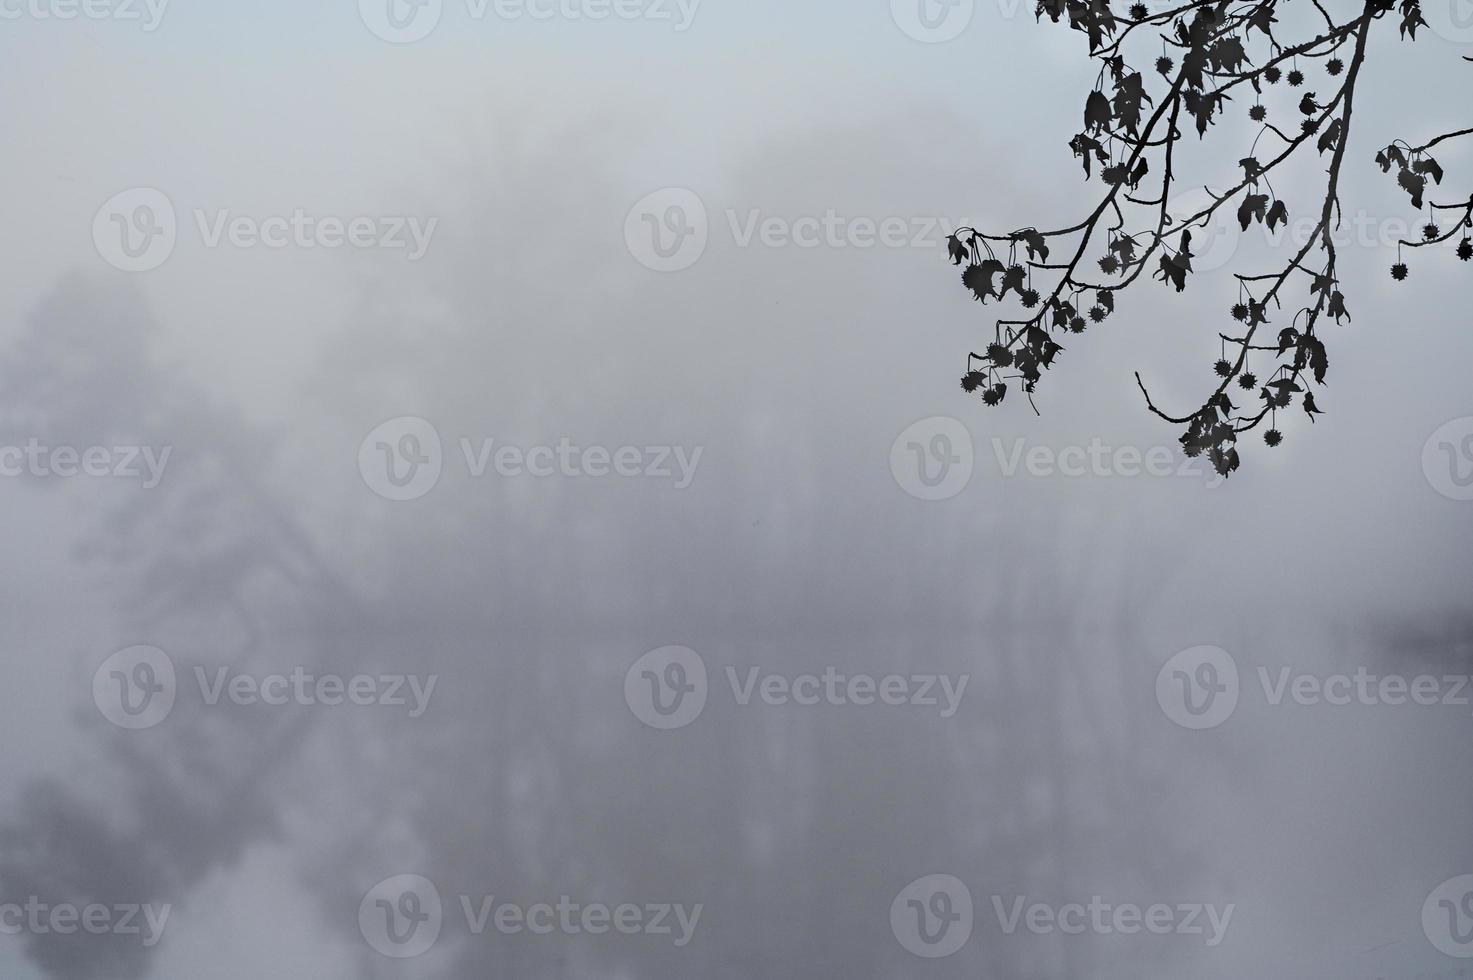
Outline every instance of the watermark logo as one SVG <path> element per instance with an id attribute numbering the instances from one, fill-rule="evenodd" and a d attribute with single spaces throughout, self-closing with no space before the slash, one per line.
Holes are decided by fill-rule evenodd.
<path id="1" fill-rule="evenodd" d="M 1198 646 L 1177 653 L 1159 671 L 1156 682 L 1157 701 L 1163 712 L 1171 721 L 1187 729 L 1202 730 L 1214 728 L 1224 723 L 1233 713 L 1239 700 L 1239 676 L 1236 663 L 1228 652 L 1216 646 Z"/>
<path id="2" fill-rule="evenodd" d="M 1473 44 L 1473 0 L 1422 0 L 1421 7 L 1424 18 L 1435 34 L 1444 39 L 1459 44 Z"/>
<path id="3" fill-rule="evenodd" d="M 106 659 L 93 675 L 93 701 L 104 718 L 119 727 L 128 730 L 139 730 L 151 728 L 163 722 L 173 710 L 177 691 L 177 678 L 172 661 L 164 651 L 154 646 L 139 645 L 120 650 Z"/>
<path id="4" fill-rule="evenodd" d="M 126 272 L 145 272 L 158 268 L 171 256 L 177 242 L 178 226 L 174 207 L 168 196 L 154 188 L 141 187 L 122 191 L 104 203 L 94 216 L 92 231 L 94 244 L 100 256 L 113 267 Z"/>
<path id="5" fill-rule="evenodd" d="M 1437 493 L 1449 499 L 1460 501 L 1473 501 L 1473 417 L 1463 417 L 1448 422 L 1435 431 L 1424 445 L 1422 455 L 1423 471 L 1429 483 Z"/>
<path id="6" fill-rule="evenodd" d="M 1422 921 L 1425 935 L 1438 950 L 1453 958 L 1473 958 L 1473 875 L 1462 875 L 1448 880 L 1431 892 L 1423 904 Z"/>
<path id="7" fill-rule="evenodd" d="M 373 492 L 386 499 L 400 502 L 418 499 L 429 493 L 439 482 L 443 465 L 443 454 L 439 433 L 431 423 L 422 418 L 406 416 L 387 421 L 369 433 L 360 445 L 358 459 L 360 473 L 365 483 Z"/>
<path id="8" fill-rule="evenodd" d="M 969 27 L 975 15 L 975 0 L 891 0 L 891 14 L 896 25 L 909 37 L 925 43 L 943 43 L 956 39 Z"/>
<path id="9" fill-rule="evenodd" d="M 406 874 L 389 878 L 374 886 L 361 901 L 358 914 L 360 932 L 370 947 L 383 956 L 398 959 L 415 958 L 429 951 L 438 940 L 443 924 L 443 906 L 440 894 L 432 882 L 420 875 Z"/>
<path id="10" fill-rule="evenodd" d="M 909 952 L 922 958 L 942 958 L 954 954 L 969 941 L 973 927 L 973 903 L 971 894 L 965 883 L 952 875 L 934 874 L 916 879 L 900 891 L 892 902 L 890 913 L 890 923 L 895 939 Z"/>
<path id="11" fill-rule="evenodd" d="M 373 34 L 385 41 L 396 44 L 414 43 L 428 37 L 437 27 L 443 13 L 443 0 L 359 0 L 359 8 L 362 21 Z"/>
<path id="12" fill-rule="evenodd" d="M 631 255 L 643 266 L 656 272 L 675 272 L 690 268 L 704 255 L 709 239 L 709 221 L 704 202 L 695 192 L 684 188 L 665 188 L 647 195 L 635 204 L 626 216 L 624 232 L 626 246 Z"/>
<path id="13" fill-rule="evenodd" d="M 1216 270 L 1226 265 L 1233 257 L 1237 250 L 1242 231 L 1228 207 L 1217 207 L 1217 201 L 1204 189 L 1198 188 L 1179 194 L 1169 202 L 1167 213 L 1179 221 L 1188 219 L 1211 208 L 1216 208 L 1205 222 L 1192 225 L 1187 229 L 1191 235 L 1192 269 L 1199 273 Z M 1179 247 L 1180 235 L 1169 231 L 1171 246 Z"/>
<path id="14" fill-rule="evenodd" d="M 970 432 L 962 422 L 953 418 L 937 416 L 916 422 L 901 433 L 892 445 L 890 456 L 891 472 L 898 485 L 911 496 L 928 501 L 940 501 L 955 497 L 967 487 L 973 475 L 975 452 Z"/>
<path id="15" fill-rule="evenodd" d="M 707 671 L 703 660 L 695 651 L 683 646 L 667 646 L 648 652 L 637 660 L 627 671 L 624 686 L 625 700 L 632 713 L 647 726 L 661 730 L 672 730 L 682 728 L 694 722 L 701 714 L 706 704 L 708 689 Z"/>

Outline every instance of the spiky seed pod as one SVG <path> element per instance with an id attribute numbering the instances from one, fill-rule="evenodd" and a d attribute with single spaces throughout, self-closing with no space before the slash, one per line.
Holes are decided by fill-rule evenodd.
<path id="1" fill-rule="evenodd" d="M 1303 84 L 1305 80 L 1304 74 L 1297 69 L 1293 69 L 1289 73 L 1287 77 L 1288 84 L 1293 87 L 1297 87 Z"/>
<path id="2" fill-rule="evenodd" d="M 1256 122 L 1263 122 L 1267 116 L 1267 108 L 1261 104 L 1256 104 L 1250 108 L 1249 113 L 1250 119 Z"/>
<path id="3" fill-rule="evenodd" d="M 1282 433 L 1275 429 L 1270 429 L 1265 434 L 1265 442 L 1270 447 L 1278 447 L 1282 442 L 1283 438 Z"/>
<path id="4" fill-rule="evenodd" d="M 1399 282 L 1407 279 L 1409 274 L 1409 269 L 1405 263 L 1397 263 L 1392 267 L 1391 272 L 1393 279 Z"/>
<path id="5" fill-rule="evenodd" d="M 1466 262 L 1473 258 L 1473 241 L 1466 237 L 1460 242 L 1456 253 L 1460 260 Z"/>
<path id="6" fill-rule="evenodd" d="M 1336 58 L 1328 62 L 1325 67 L 1328 74 L 1332 76 L 1339 76 L 1343 71 L 1345 66 L 1343 60 Z"/>
<path id="7" fill-rule="evenodd" d="M 1069 329 L 1074 333 L 1081 333 L 1085 331 L 1087 324 L 1084 318 L 1080 316 L 1075 316 L 1070 320 Z"/>
<path id="8" fill-rule="evenodd" d="M 1024 291 L 1021 298 L 1022 305 L 1026 308 L 1033 308 L 1037 306 L 1040 301 L 1040 295 L 1036 290 L 1029 288 Z"/>
<path id="9" fill-rule="evenodd" d="M 1257 380 L 1256 375 L 1249 373 L 1245 373 L 1239 379 L 1239 384 L 1242 389 L 1247 390 L 1251 390 L 1255 388 L 1257 384 Z"/>
<path id="10" fill-rule="evenodd" d="M 1225 378 L 1231 376 L 1233 369 L 1233 365 L 1228 361 L 1224 359 L 1215 363 L 1215 370 L 1218 375 Z"/>
<path id="11" fill-rule="evenodd" d="M 1096 324 L 1103 322 L 1106 318 L 1108 314 L 1104 307 L 1099 305 L 1094 305 L 1089 312 L 1089 318 Z"/>
<path id="12" fill-rule="evenodd" d="M 1270 66 L 1265 70 L 1264 75 L 1265 80 L 1270 84 L 1277 84 L 1280 80 L 1282 76 L 1281 70 L 1276 66 Z"/>
<path id="13" fill-rule="evenodd" d="M 1164 76 L 1169 76 L 1174 68 L 1174 62 L 1171 57 L 1163 56 L 1157 59 L 1155 67 L 1158 72 Z"/>
<path id="14" fill-rule="evenodd" d="M 1429 223 L 1423 227 L 1424 238 L 1429 241 L 1436 240 L 1441 234 L 1440 227 L 1434 223 Z"/>
<path id="15" fill-rule="evenodd" d="M 1106 275 L 1114 275 L 1120 268 L 1120 263 L 1118 259 L 1113 255 L 1107 255 L 1099 260 L 1099 267 Z"/>
<path id="16" fill-rule="evenodd" d="M 1247 320 L 1250 314 L 1250 309 L 1248 305 L 1240 302 L 1234 305 L 1231 310 L 1231 315 L 1234 320 L 1242 322 Z"/>
<path id="17" fill-rule="evenodd" d="M 986 383 L 986 376 L 983 372 L 975 371 L 969 371 L 961 380 L 961 387 L 968 393 L 972 393 L 982 386 Z"/>

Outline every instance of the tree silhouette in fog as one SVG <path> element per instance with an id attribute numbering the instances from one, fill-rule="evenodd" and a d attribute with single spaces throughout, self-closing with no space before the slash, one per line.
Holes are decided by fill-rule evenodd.
<path id="1" fill-rule="evenodd" d="M 798 589 L 843 562 L 867 503 L 843 498 L 844 473 L 729 539 L 710 527 L 710 510 L 770 492 L 775 471 L 800 474 L 812 442 L 741 434 L 722 439 L 736 463 L 731 483 L 688 500 L 627 484 L 602 489 L 566 480 L 525 495 L 444 481 L 433 508 L 406 522 L 343 471 L 342 458 L 379 419 L 395 382 L 434 419 L 586 418 L 592 397 L 583 385 L 533 392 L 515 378 L 582 337 L 542 333 L 511 347 L 535 311 L 591 335 L 604 327 L 575 291 L 551 306 L 538 291 L 514 288 L 563 254 L 560 240 L 534 241 L 489 273 L 481 260 L 543 209 L 539 199 L 485 201 L 547 161 L 530 154 L 462 198 L 467 228 L 430 319 L 403 283 L 369 289 L 309 374 L 306 418 L 325 419 L 323 440 L 305 423 L 277 433 L 167 363 L 164 329 L 134 287 L 79 277 L 59 283 L 0 362 L 0 435 L 75 444 L 174 444 L 180 468 L 155 490 L 93 501 L 84 554 L 118 612 L 79 602 L 76 613 L 195 661 L 259 673 L 298 663 L 344 673 L 405 668 L 444 675 L 447 696 L 419 721 L 373 712 L 215 710 L 183 697 L 166 723 L 149 733 L 121 732 L 82 704 L 89 779 L 66 772 L 28 782 L 0 815 L 0 900 L 160 899 L 176 903 L 180 935 L 207 916 L 208 883 L 239 872 L 257 848 L 285 850 L 305 895 L 321 909 L 309 924 L 367 980 L 417 975 L 364 944 L 354 915 L 366 890 L 390 874 L 421 872 L 449 895 L 669 899 L 708 904 L 699 941 L 686 948 L 594 937 L 446 936 L 435 978 L 839 976 L 885 980 L 915 969 L 885 924 L 891 897 L 922 869 L 945 866 L 1010 894 L 1080 894 L 1107 882 L 1159 892 L 1198 872 L 1190 842 L 1157 802 L 1170 789 L 1169 759 L 1131 680 L 1146 621 L 1178 567 L 1128 547 L 1142 527 L 1060 518 L 1061 542 L 1006 568 L 929 547 L 851 571 L 843 588 Z M 718 704 L 675 738 L 647 730 L 622 703 L 621 677 L 634 656 L 671 635 L 691 638 L 712 663 L 780 671 L 827 663 L 976 674 L 965 718 L 848 711 L 765 712 Z M 112 936 L 27 936 L 25 955 L 52 980 L 173 976 L 170 940 L 148 950 Z M 971 943 L 974 975 L 1076 977 L 1096 968 L 1110 936 L 1062 944 Z M 594 439 L 652 427 L 659 404 L 607 399 Z M 610 390 L 641 388 L 646 366 L 635 357 L 598 368 Z M 1001 527 L 992 547 L 1021 554 L 1036 540 L 1031 524 Z M 937 620 L 931 611 L 953 593 L 973 596 L 962 617 Z M 917 513 L 892 533 L 907 540 L 939 530 Z M 1172 949 L 1134 951 L 1133 966 L 1166 964 Z M 613 315 L 646 324 L 641 295 Z M 713 403 L 702 423 L 719 433 L 723 410 Z M 1071 616 L 1056 615 L 1055 591 L 1071 595 Z M 590 202 L 569 194 L 567 221 Z M 674 313 L 660 338 L 686 330 Z"/>
<path id="2" fill-rule="evenodd" d="M 982 353 L 970 352 L 961 387 L 995 407 L 1016 383 L 1030 398 L 1045 372 L 1065 350 L 1066 335 L 1082 333 L 1115 313 L 1117 295 L 1146 274 L 1180 294 L 1193 276 L 1193 231 L 1206 228 L 1219 212 L 1230 208 L 1243 231 L 1258 223 L 1272 232 L 1300 211 L 1313 217 L 1312 231 L 1281 269 L 1238 271 L 1236 296 L 1225 312 L 1236 325 L 1222 333 L 1214 385 L 1200 406 L 1180 416 L 1160 409 L 1138 373 L 1135 377 L 1151 413 L 1186 429 L 1179 439 L 1188 457 L 1205 456 L 1224 477 L 1239 468 L 1238 436 L 1261 427 L 1268 447 L 1282 444 L 1277 413 L 1297 408 L 1313 420 L 1322 412 L 1314 396 L 1330 371 L 1325 332 L 1351 321 L 1332 235 L 1341 224 L 1341 173 L 1350 143 L 1356 92 L 1372 36 L 1382 32 L 1412 43 L 1426 27 L 1420 0 L 1357 0 L 1355 6 L 1296 0 L 1191 0 L 1157 11 L 1139 2 L 1122 11 L 1108 0 L 1038 0 L 1036 15 L 1085 34 L 1099 72 L 1084 104 L 1082 128 L 1068 144 L 1088 180 L 1102 185 L 1102 195 L 1086 218 L 1053 231 L 1027 227 L 998 235 L 963 226 L 949 238 L 949 255 L 977 302 L 1013 299 L 1024 312 L 997 321 L 993 340 Z M 1431 152 L 1448 141 L 1473 134 L 1466 128 L 1413 144 L 1398 138 L 1374 156 L 1426 216 L 1417 241 L 1401 241 L 1390 275 L 1399 282 L 1410 277 L 1405 252 L 1458 240 L 1457 257 L 1473 259 L 1473 198 L 1441 200 L 1444 171 Z M 1214 125 L 1240 111 L 1258 126 L 1256 136 L 1237 162 L 1232 184 L 1199 209 L 1172 208 L 1179 148 L 1192 130 L 1204 141 Z M 1322 160 L 1327 179 L 1311 201 L 1281 198 L 1271 178 L 1287 161 L 1308 157 Z M 1218 154 L 1229 161 L 1240 155 L 1223 145 Z"/>

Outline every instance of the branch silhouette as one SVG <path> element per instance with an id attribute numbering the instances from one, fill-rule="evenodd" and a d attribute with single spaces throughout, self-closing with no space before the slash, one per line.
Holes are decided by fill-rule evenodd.
<path id="1" fill-rule="evenodd" d="M 1266 274 L 1235 273 L 1239 295 L 1230 315 L 1243 326 L 1238 336 L 1219 334 L 1224 349 L 1214 368 L 1219 382 L 1196 409 L 1178 416 L 1159 409 L 1139 373 L 1135 376 L 1150 413 L 1186 429 L 1179 439 L 1187 456 L 1206 456 L 1218 473 L 1227 477 L 1239 468 L 1238 435 L 1268 425 L 1263 437 L 1270 448 L 1283 442 L 1276 414 L 1297 404 L 1313 422 L 1321 412 L 1312 386 L 1325 385 L 1330 359 L 1320 328 L 1351 320 L 1338 274 L 1334 232 L 1339 228 L 1341 175 L 1350 139 L 1357 87 L 1375 25 L 1389 16 L 1403 40 L 1413 41 L 1425 25 L 1420 0 L 1357 0 L 1358 14 L 1341 20 L 1315 0 L 1313 37 L 1291 42 L 1281 41 L 1279 13 L 1291 9 L 1293 0 L 1194 0 L 1155 14 L 1142 2 L 1117 15 L 1109 0 L 1038 0 L 1036 15 L 1085 34 L 1100 71 L 1084 105 L 1083 127 L 1068 144 L 1089 179 L 1106 186 L 1101 200 L 1080 223 L 1049 231 L 1030 226 L 998 235 L 963 226 L 948 239 L 949 259 L 963 268 L 962 283 L 981 304 L 1013 295 L 1027 313 L 1020 319 L 997 319 L 993 341 L 983 353 L 969 352 L 961 387 L 993 407 L 1003 402 L 1013 382 L 1031 399 L 1037 385 L 1065 347 L 1060 341 L 1114 315 L 1117 296 L 1149 270 L 1154 278 L 1184 293 L 1193 270 L 1193 230 L 1207 228 L 1221 210 L 1235 205 L 1240 228 L 1289 226 L 1290 202 L 1276 193 L 1270 176 L 1287 161 L 1313 153 L 1328 160 L 1313 230 L 1284 267 Z M 1247 155 L 1237 162 L 1243 176 L 1195 213 L 1174 214 L 1171 204 L 1184 119 L 1205 139 L 1237 96 L 1252 96 L 1247 116 L 1261 127 Z M 1415 147 L 1398 140 L 1375 157 L 1384 173 L 1397 166 L 1399 182 L 1421 210 L 1429 183 L 1440 186 L 1445 174 L 1428 151 L 1447 141 L 1473 135 L 1473 128 L 1446 133 Z M 1424 202 L 1429 215 L 1420 241 L 1399 243 L 1412 250 L 1442 243 L 1460 234 L 1459 258 L 1473 259 L 1473 202 Z M 1126 56 L 1127 40 L 1149 34 L 1158 36 L 1163 50 L 1152 69 L 1168 87 L 1156 96 Z M 1333 89 L 1326 97 L 1307 90 L 1294 107 L 1297 125 L 1280 124 L 1269 116 L 1309 82 L 1306 70 L 1322 71 Z M 1287 308 L 1295 311 L 1271 343 L 1255 340 Z M 1404 281 L 1409 271 L 1399 259 L 1391 275 Z M 1233 402 L 1234 385 L 1244 398 L 1257 400 L 1241 407 Z M 1094 256 L 1098 275 L 1082 267 L 1087 256 Z M 1261 379 L 1249 361 L 1267 362 Z M 1049 262 L 1056 250 L 1068 260 Z"/>

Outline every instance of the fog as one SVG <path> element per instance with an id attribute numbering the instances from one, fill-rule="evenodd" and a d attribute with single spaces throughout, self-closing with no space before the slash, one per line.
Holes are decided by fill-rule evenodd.
<path id="1" fill-rule="evenodd" d="M 1380 146 L 1466 124 L 1469 42 L 1450 26 L 1405 46 L 1378 28 L 1344 177 L 1347 213 L 1363 220 L 1339 258 L 1354 322 L 1327 329 L 1333 369 L 1313 426 L 1296 410 L 1278 450 L 1245 440 L 1244 467 L 1225 483 L 1179 455 L 1176 430 L 1146 412 L 1133 372 L 1175 411 L 1207 390 L 1240 263 L 1264 269 L 1283 244 L 1236 232 L 1182 296 L 1143 280 L 1107 322 L 1074 339 L 1034 396 L 990 410 L 956 383 L 991 324 L 945 259 L 950 227 L 1070 224 L 1096 199 L 1066 147 L 1093 74 L 1078 36 L 987 0 L 957 39 L 931 45 L 907 36 L 886 4 L 709 0 L 655 17 L 500 17 L 452 2 L 422 41 L 387 43 L 353 3 L 167 6 L 158 22 L 19 15 L 0 26 L 13 92 L 1 111 L 9 235 L 0 236 L 0 447 L 107 448 L 96 475 L 24 472 L 0 478 L 4 541 L 0 738 L 0 903 L 137 906 L 141 934 L 0 927 L 0 974 L 25 980 L 312 978 L 960 977 L 1399 978 L 1464 975 L 1427 922 L 1443 884 L 1473 872 L 1466 677 L 1473 669 L 1473 503 L 1448 497 L 1423 452 L 1441 427 L 1470 415 L 1467 268 L 1448 252 L 1417 256 L 1411 288 L 1396 288 L 1384 234 L 1419 218 L 1371 159 Z M 162 195 L 178 218 L 172 252 L 138 272 L 94 234 L 115 195 L 133 217 L 140 187 Z M 170 710 L 105 708 L 114 680 L 147 680 L 137 648 L 161 650 L 178 679 Z M 667 259 L 641 240 L 692 194 L 707 214 L 700 257 Z M 973 906 L 969 938 L 947 957 L 904 926 L 912 909 L 954 913 L 959 891 L 936 874 L 963 884 Z M 971 471 L 940 500 L 919 476 L 939 416 Z M 1236 709 L 1218 719 L 1170 705 L 1177 679 L 1219 679 L 1236 674 Z M 332 247 L 291 239 L 296 211 L 317 220 L 373 219 L 372 245 Z M 427 914 L 432 885 L 439 938 L 395 939 L 394 914 Z M 1206 145 L 1182 164 L 1218 187 L 1237 160 Z M 1169 930 L 1120 929 L 1119 906 L 1168 908 Z M 331 698 L 296 675 L 371 684 L 361 703 Z M 596 931 L 588 907 L 638 907 L 638 926 Z M 1452 144 L 1439 156 L 1452 186 L 1466 188 L 1473 157 Z M 579 906 L 545 935 L 525 926 L 531 906 Z M 225 229 L 281 215 L 280 248 Z M 1095 904 L 1107 926 L 1068 931 L 1064 906 Z M 1369 694 L 1330 704 L 1331 677 L 1360 673 Z M 662 695 L 701 667 L 703 707 Z M 1435 677 L 1435 705 L 1382 695 Z M 1132 467 L 1120 452 L 1170 455 L 1164 476 Z M 1252 137 L 1242 112 L 1213 136 L 1233 148 Z M 1291 177 L 1311 197 L 1324 173 L 1311 162 Z M 1108 460 L 1068 476 L 1067 451 Z M 151 937 L 143 907 L 169 914 Z"/>

